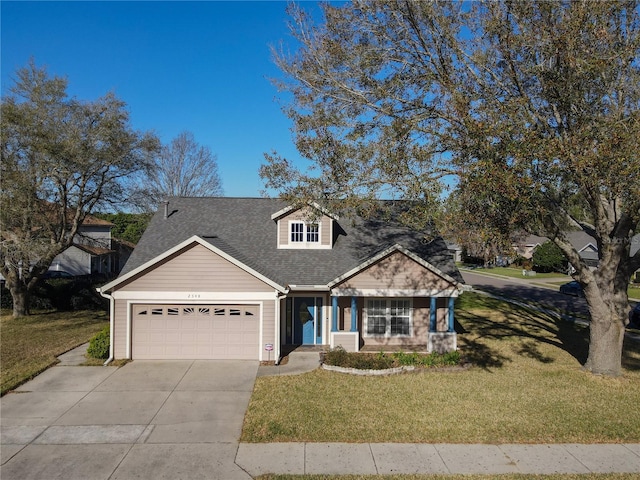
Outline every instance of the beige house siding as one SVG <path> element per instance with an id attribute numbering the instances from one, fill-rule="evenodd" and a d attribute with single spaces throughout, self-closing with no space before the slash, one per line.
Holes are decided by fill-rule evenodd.
<path id="1" fill-rule="evenodd" d="M 309 212 L 309 209 L 305 208 L 292 211 L 291 213 L 282 217 L 278 220 L 279 236 L 279 246 L 288 246 L 289 242 L 289 221 L 307 221 L 310 219 L 317 222 L 320 226 L 320 246 L 331 246 L 332 241 L 331 236 L 332 219 L 326 215 L 323 215 L 318 219 L 312 216 L 312 212 Z"/>
<path id="2" fill-rule="evenodd" d="M 220 298 L 215 302 L 236 303 L 250 302 L 252 292 L 263 298 L 265 293 L 274 293 L 274 288 L 251 274 L 203 246 L 198 244 L 194 244 L 180 251 L 143 273 L 127 281 L 114 291 L 114 297 L 123 294 L 128 298 L 116 298 L 114 310 L 114 358 L 127 358 L 127 330 L 128 304 L 153 304 L 158 302 L 158 294 L 164 300 L 181 304 L 190 304 L 189 300 L 185 298 L 185 292 L 211 292 L 235 294 L 240 293 L 248 294 L 241 300 L 227 300 Z M 262 327 L 264 343 L 275 343 L 275 301 L 262 300 L 263 323 Z M 152 294 L 147 298 L 147 292 Z M 206 301 L 203 297 L 200 302 Z"/>
<path id="3" fill-rule="evenodd" d="M 355 289 L 380 290 L 380 296 L 385 296 L 385 290 L 391 289 L 424 290 L 444 290 L 452 288 L 452 284 L 400 252 L 394 252 L 334 287 L 342 289 Z"/>
<path id="4" fill-rule="evenodd" d="M 127 340 L 127 300 L 115 300 L 114 313 L 114 359 L 122 359 L 127 358 L 126 352 Z"/>
<path id="5" fill-rule="evenodd" d="M 269 343 L 275 346 L 278 340 L 276 339 L 275 318 L 275 305 L 277 300 L 272 301 L 263 301 L 262 332 L 262 345 L 259 346 L 262 352 L 263 358 L 267 358 L 267 352 L 264 352 L 265 344 Z M 273 351 L 271 354 L 271 358 L 273 361 Z"/>
<path id="6" fill-rule="evenodd" d="M 338 331 L 350 331 L 351 321 L 351 297 L 338 297 Z"/>
<path id="7" fill-rule="evenodd" d="M 152 270 L 128 282 L 117 290 L 124 291 L 164 291 L 189 292 L 193 291 L 244 292 L 270 292 L 274 290 L 271 286 L 201 245 L 197 244 L 185 249 L 166 259 Z"/>

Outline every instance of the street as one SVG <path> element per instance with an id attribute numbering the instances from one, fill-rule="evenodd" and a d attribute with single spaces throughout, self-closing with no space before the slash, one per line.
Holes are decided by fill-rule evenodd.
<path id="1" fill-rule="evenodd" d="M 485 275 L 466 270 L 460 270 L 467 285 L 473 286 L 476 290 L 481 290 L 491 294 L 510 298 L 539 307 L 557 310 L 566 315 L 588 318 L 588 308 L 586 302 L 583 298 L 566 295 L 554 290 L 535 284 L 543 282 L 534 278 L 518 279 Z"/>

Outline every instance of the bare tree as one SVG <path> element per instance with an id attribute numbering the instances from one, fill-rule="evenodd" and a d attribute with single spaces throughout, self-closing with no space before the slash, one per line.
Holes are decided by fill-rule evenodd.
<path id="1" fill-rule="evenodd" d="M 208 147 L 200 145 L 196 142 L 193 133 L 185 131 L 181 133 L 167 145 L 162 147 L 159 153 L 147 167 L 143 179 L 139 182 L 140 186 L 132 196 L 132 202 L 140 206 L 143 210 L 154 211 L 163 200 L 171 196 L 187 196 L 192 197 L 219 196 L 223 194 L 222 184 L 218 171 L 217 158 Z"/>
<path id="2" fill-rule="evenodd" d="M 67 80 L 57 77 L 49 78 L 45 69 L 38 68 L 32 63 L 17 72 L 17 80 L 8 97 L 2 99 L 1 114 L 2 135 L 1 144 L 1 167 L 2 179 L 0 221 L 0 271 L 12 296 L 14 317 L 29 314 L 29 295 L 40 275 L 46 272 L 55 256 L 71 246 L 80 226 L 87 215 L 95 209 L 122 201 L 125 195 L 120 180 L 140 170 L 159 143 L 154 136 L 133 131 L 129 126 L 125 104 L 111 94 L 90 102 L 82 102 L 68 97 L 66 92 Z"/>

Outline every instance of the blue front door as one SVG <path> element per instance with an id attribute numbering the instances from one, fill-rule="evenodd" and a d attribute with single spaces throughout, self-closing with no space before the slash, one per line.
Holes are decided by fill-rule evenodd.
<path id="1" fill-rule="evenodd" d="M 295 297 L 293 310 L 294 316 L 294 343 L 306 345 L 311 344 L 322 344 L 322 326 L 321 317 L 322 297 Z"/>

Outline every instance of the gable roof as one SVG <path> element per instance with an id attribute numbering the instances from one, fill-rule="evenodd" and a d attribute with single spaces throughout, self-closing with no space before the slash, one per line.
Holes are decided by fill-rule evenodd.
<path id="1" fill-rule="evenodd" d="M 102 219 L 99 218 L 89 214 L 87 214 L 84 219 L 81 225 L 88 226 L 98 226 L 113 227 L 116 225 L 115 224 L 106 220 Z"/>
<path id="2" fill-rule="evenodd" d="M 438 238 L 426 243 L 423 235 L 391 220 L 367 219 L 355 216 L 336 222 L 332 249 L 278 249 L 276 220 L 271 217 L 277 213 L 286 213 L 287 203 L 279 199 L 214 197 L 202 198 L 173 197 L 169 199 L 168 217 L 161 208 L 155 215 L 122 271 L 120 278 L 112 283 L 111 287 L 117 285 L 121 277 L 128 277 L 134 272 L 195 236 L 278 286 L 299 285 L 326 285 L 350 271 L 358 268 L 368 260 L 397 245 L 459 283 L 464 282 L 443 240 Z"/>
<path id="3" fill-rule="evenodd" d="M 400 245 L 395 244 L 367 260 L 360 265 L 328 283 L 330 287 L 332 287 L 349 278 L 356 275 L 383 258 L 395 252 L 400 252 L 418 263 L 428 270 L 437 275 L 454 284 L 460 283 L 453 278 L 428 262 L 424 259 L 414 254 L 410 251 Z"/>
<path id="4" fill-rule="evenodd" d="M 98 256 L 110 254 L 114 252 L 114 250 L 98 246 L 87 245 L 78 243 L 73 243 L 72 246 L 92 255 Z"/>
<path id="5" fill-rule="evenodd" d="M 119 284 L 141 273 L 167 258 L 170 257 L 181 250 L 192 245 L 197 244 L 201 245 L 261 280 L 278 290 L 285 292 L 285 287 L 277 284 L 236 259 L 199 236 L 192 236 L 179 244 L 133 269 L 121 274 L 117 279 L 101 287 L 101 291 L 108 291 Z"/>
<path id="6" fill-rule="evenodd" d="M 291 205 L 287 205 L 279 211 L 272 214 L 271 217 L 272 220 L 277 220 L 286 215 L 299 209 L 304 208 L 304 205 L 296 206 Z M 333 219 L 338 220 L 339 218 L 338 216 L 330 212 L 318 204 L 314 202 L 307 205 L 310 207 L 328 216 Z"/>

